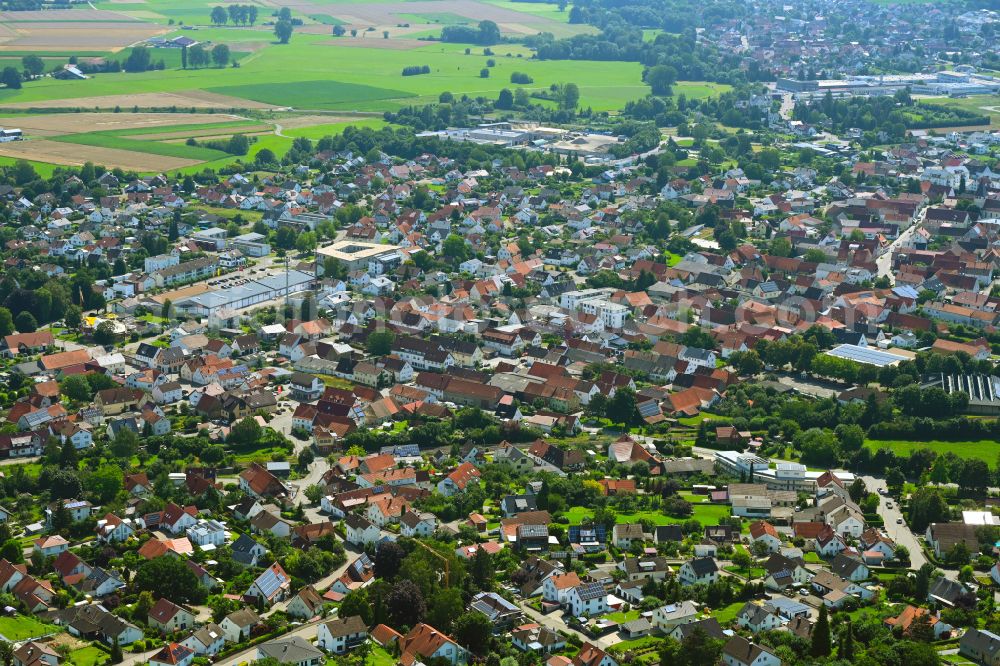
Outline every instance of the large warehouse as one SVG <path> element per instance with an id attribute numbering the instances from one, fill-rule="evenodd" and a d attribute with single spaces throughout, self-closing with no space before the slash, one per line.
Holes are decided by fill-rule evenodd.
<path id="1" fill-rule="evenodd" d="M 314 280 L 314 275 L 296 270 L 289 270 L 286 277 L 284 272 L 254 280 L 250 280 L 243 284 L 218 288 L 180 300 L 173 305 L 181 311 L 200 316 L 205 316 L 220 310 L 238 310 L 271 300 L 277 299 L 289 294 L 307 290 Z"/>

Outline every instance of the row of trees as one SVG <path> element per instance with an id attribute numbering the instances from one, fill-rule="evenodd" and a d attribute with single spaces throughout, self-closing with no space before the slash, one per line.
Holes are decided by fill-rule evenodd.
<path id="1" fill-rule="evenodd" d="M 440 39 L 444 42 L 459 43 L 468 43 L 486 46 L 491 46 L 501 42 L 501 35 L 499 27 L 493 20 L 483 20 L 477 26 L 455 25 L 443 27 Z"/>
<path id="2" fill-rule="evenodd" d="M 218 44 L 213 47 L 211 51 L 207 51 L 204 46 L 199 43 L 189 48 L 185 46 L 182 50 L 182 68 L 186 70 L 189 66 L 195 69 L 206 66 L 210 63 L 214 63 L 218 67 L 225 67 L 230 61 L 231 53 L 229 46 L 225 44 Z"/>
<path id="3" fill-rule="evenodd" d="M 432 71 L 428 65 L 419 66 L 413 65 L 415 66 L 407 66 L 402 69 L 402 76 L 412 76 L 424 74 L 428 74 Z"/>
<path id="4" fill-rule="evenodd" d="M 219 6 L 214 7 L 211 11 L 210 17 L 213 24 L 221 26 L 231 22 L 235 25 L 254 25 L 258 17 L 258 7 L 254 5 L 242 5 L 232 4 L 227 7 Z"/>

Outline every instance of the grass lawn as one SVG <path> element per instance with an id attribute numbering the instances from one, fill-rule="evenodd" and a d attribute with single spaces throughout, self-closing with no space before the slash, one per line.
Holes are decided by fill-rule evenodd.
<path id="1" fill-rule="evenodd" d="M 703 99 L 716 96 L 733 89 L 730 85 L 724 84 L 700 81 L 678 81 L 673 88 L 673 94 L 676 96 L 683 94 L 689 99 Z"/>
<path id="2" fill-rule="evenodd" d="M 285 448 L 274 446 L 276 447 L 266 447 L 250 451 L 240 451 L 235 454 L 235 459 L 237 464 L 248 464 L 255 461 L 263 461 L 267 462 L 272 460 L 272 456 L 277 453 L 288 454 Z"/>
<path id="3" fill-rule="evenodd" d="M 743 602 L 737 602 L 712 611 L 711 615 L 716 618 L 720 625 L 725 627 L 733 622 L 744 604 Z"/>
<path id="4" fill-rule="evenodd" d="M 89 646 L 72 651 L 68 655 L 68 663 L 78 666 L 100 666 L 106 662 L 109 658 L 108 653 L 94 646 Z"/>
<path id="5" fill-rule="evenodd" d="M 18 615 L 12 617 L 6 616 L 0 617 L 0 633 L 9 641 L 21 641 L 59 631 L 59 626 L 45 623 L 33 617 Z"/>
<path id="6" fill-rule="evenodd" d="M 728 506 L 720 505 L 697 505 L 693 506 L 693 515 L 689 518 L 676 518 L 665 515 L 657 511 L 642 511 L 628 514 L 624 513 L 617 514 L 617 523 L 634 523 L 646 519 L 656 525 L 664 525 L 682 523 L 690 519 L 697 520 L 704 525 L 718 525 L 721 519 L 730 516 L 730 510 Z M 583 523 L 585 519 L 592 517 L 593 511 L 586 507 L 574 506 L 564 514 L 572 526 Z"/>
<path id="7" fill-rule="evenodd" d="M 803 560 L 807 563 L 820 564 L 824 563 L 822 559 L 817 553 L 813 552 L 807 552 L 803 554 Z"/>
<path id="8" fill-rule="evenodd" d="M 619 624 L 632 621 L 639 618 L 640 614 L 640 610 L 634 609 L 627 612 L 615 612 L 604 615 L 606 619 L 619 623 Z"/>
<path id="9" fill-rule="evenodd" d="M 953 453 L 960 458 L 982 460 L 992 467 L 996 465 L 1000 448 L 997 442 L 992 440 L 962 441 L 951 442 L 934 440 L 930 441 L 886 440 L 877 440 L 865 439 L 865 446 L 874 452 L 885 447 L 900 456 L 908 456 L 912 451 L 925 448 L 930 449 L 940 454 Z"/>
<path id="10" fill-rule="evenodd" d="M 391 655 L 381 646 L 373 643 L 372 648 L 369 654 L 367 662 L 368 666 L 395 666 L 397 659 Z M 336 664 L 336 660 L 330 660 L 327 664 Z"/>
<path id="11" fill-rule="evenodd" d="M 690 417 L 680 417 L 677 419 L 680 424 L 692 427 L 698 427 L 701 421 L 706 420 L 717 420 L 727 418 L 710 412 L 704 411 L 698 414 L 698 415 Z"/>
<path id="12" fill-rule="evenodd" d="M 758 567 L 750 567 L 750 576 L 755 580 L 763 579 L 767 572 L 762 568 Z M 733 565 L 725 567 L 726 572 L 733 573 L 745 578 L 747 574 L 746 569 Z"/>

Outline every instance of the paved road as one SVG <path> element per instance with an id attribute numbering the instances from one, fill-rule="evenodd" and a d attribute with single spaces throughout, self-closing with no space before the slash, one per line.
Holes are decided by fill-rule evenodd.
<path id="1" fill-rule="evenodd" d="M 923 211 L 916 222 L 901 233 L 897 239 L 893 241 L 883 253 L 876 257 L 876 261 L 879 277 L 891 275 L 892 265 L 892 256 L 898 250 L 910 239 L 915 231 L 923 221 Z"/>
<path id="2" fill-rule="evenodd" d="M 322 620 L 313 622 L 306 623 L 276 638 L 275 640 L 282 640 L 287 639 L 293 636 L 298 636 L 312 643 L 316 639 L 318 626 L 329 618 L 323 618 Z M 214 666 L 237 666 L 240 664 L 255 661 L 257 657 L 257 647 L 252 647 L 215 662 Z"/>
<path id="3" fill-rule="evenodd" d="M 899 545 L 905 546 L 910 554 L 910 568 L 916 570 L 922 567 L 927 561 L 920 543 L 907 524 L 896 500 L 892 498 L 879 495 L 879 503 L 878 512 L 885 522 L 885 533 Z M 870 492 L 876 492 L 881 488 L 885 488 L 885 480 L 871 476 L 861 476 Z M 898 524 L 897 520 L 903 520 L 903 524 Z"/>
<path id="4" fill-rule="evenodd" d="M 834 397 L 840 393 L 843 389 L 832 387 L 826 383 L 803 376 L 799 377 L 788 375 L 779 375 L 777 381 L 781 384 L 792 388 L 801 394 L 822 398 Z"/>

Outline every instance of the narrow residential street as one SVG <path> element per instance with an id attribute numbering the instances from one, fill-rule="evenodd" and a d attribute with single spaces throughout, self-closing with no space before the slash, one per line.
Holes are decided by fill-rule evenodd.
<path id="1" fill-rule="evenodd" d="M 879 505 L 878 512 L 885 522 L 885 533 L 898 544 L 906 547 L 910 554 L 910 569 L 917 570 L 927 562 L 920 543 L 911 530 L 902 513 L 896 500 L 879 494 Z M 885 488 L 885 480 L 870 476 L 861 476 L 870 492 L 876 492 L 881 488 Z M 896 521 L 903 520 L 901 524 Z"/>

